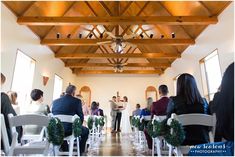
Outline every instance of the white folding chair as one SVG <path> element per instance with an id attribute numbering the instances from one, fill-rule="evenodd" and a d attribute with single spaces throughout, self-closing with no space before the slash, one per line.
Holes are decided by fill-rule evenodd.
<path id="1" fill-rule="evenodd" d="M 73 130 L 71 135 L 64 138 L 64 140 L 69 141 L 69 152 L 62 152 L 58 150 L 55 152 L 59 153 L 56 155 L 67 155 L 71 156 L 76 155 L 76 154 L 73 153 L 74 147 L 75 149 L 74 144 L 74 139 L 75 141 L 76 139 L 77 151 L 77 156 L 80 156 L 80 150 L 79 139 L 74 136 L 74 133 Z M 79 115 L 70 116 L 72 115 L 53 115 L 53 117 L 56 117 L 60 119 L 62 121 L 60 122 L 72 123 L 73 125 L 74 120 L 79 117 L 77 116 Z"/>
<path id="2" fill-rule="evenodd" d="M 2 142 L 3 146 L 2 145 L 3 149 L 3 150 L 6 156 L 13 156 L 14 149 L 15 144 L 17 143 L 17 139 L 18 135 L 17 133 L 14 133 L 12 137 L 12 144 L 14 144 L 14 145 L 10 145 L 9 142 L 8 136 L 6 128 L 5 121 L 3 114 L 1 114 L 1 137 L 3 144 Z"/>
<path id="3" fill-rule="evenodd" d="M 195 113 L 191 114 L 187 114 L 177 115 L 173 113 L 171 116 L 171 118 L 178 120 L 182 125 L 182 126 L 193 125 L 198 125 L 212 127 L 212 131 L 209 134 L 210 138 L 210 142 L 214 142 L 215 129 L 216 123 L 216 118 L 215 114 L 213 115 L 201 114 Z M 190 146 L 184 146 L 174 147 L 168 144 L 169 148 L 169 156 L 173 155 L 171 154 L 173 153 L 178 156 L 183 156 L 183 155 L 188 153 L 190 149 Z"/>
<path id="4" fill-rule="evenodd" d="M 156 149 L 157 151 L 157 155 L 160 156 L 162 155 L 162 141 L 164 140 L 162 136 L 160 136 L 158 137 L 152 138 L 152 156 L 154 156 L 155 152 Z M 160 122 L 164 120 L 165 118 L 166 120 L 166 116 L 158 116 L 154 115 L 153 120 L 159 121 Z"/>
<path id="5" fill-rule="evenodd" d="M 14 148 L 13 155 L 26 154 L 39 154 L 48 155 L 49 146 L 49 142 L 48 142 L 46 137 L 44 141 L 41 140 L 40 142 L 39 140 L 35 141 L 31 140 L 30 142 L 26 144 L 21 146 L 21 145 L 17 143 L 17 136 L 15 140 L 14 138 L 18 135 L 16 131 L 16 127 L 20 126 L 31 125 L 37 125 L 37 126 L 46 128 L 48 125 L 50 119 L 51 118 L 46 116 L 34 114 L 21 115 L 17 116 L 13 116 L 13 114 L 8 114 L 8 118 L 13 138 L 12 147 Z M 47 132 L 45 135 L 46 135 L 47 138 Z"/>

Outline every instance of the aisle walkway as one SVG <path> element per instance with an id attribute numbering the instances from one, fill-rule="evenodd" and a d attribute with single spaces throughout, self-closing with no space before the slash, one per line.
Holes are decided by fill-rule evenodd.
<path id="1" fill-rule="evenodd" d="M 100 146 L 100 147 L 99 151 L 97 155 L 100 156 L 134 156 L 138 155 L 138 156 L 142 155 L 146 155 L 146 153 L 142 154 L 141 154 L 135 150 L 133 145 L 130 139 L 129 135 L 124 135 L 120 133 L 114 134 L 109 133 L 105 135 L 105 139 L 104 140 Z"/>

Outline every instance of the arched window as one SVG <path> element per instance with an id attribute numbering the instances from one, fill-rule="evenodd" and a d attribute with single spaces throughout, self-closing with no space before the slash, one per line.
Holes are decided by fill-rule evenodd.
<path id="1" fill-rule="evenodd" d="M 158 99 L 157 95 L 157 91 L 155 87 L 153 86 L 148 86 L 145 91 L 146 99 L 149 97 L 152 97 L 154 102 L 155 101 Z"/>
<path id="2" fill-rule="evenodd" d="M 89 106 L 90 108 L 91 100 L 91 92 L 90 87 L 86 86 L 83 86 L 80 90 L 79 92 L 80 96 L 81 94 L 84 100 L 88 107 Z"/>

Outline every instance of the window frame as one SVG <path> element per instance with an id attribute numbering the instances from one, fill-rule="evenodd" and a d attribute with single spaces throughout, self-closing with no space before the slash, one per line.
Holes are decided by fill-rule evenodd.
<path id="1" fill-rule="evenodd" d="M 62 81 L 62 91 L 63 93 L 63 88 L 64 80 L 61 76 L 56 73 L 54 73 L 54 82 L 53 89 L 52 100 L 56 100 L 54 98 L 54 92 L 55 82 L 55 78 L 56 76 L 60 78 Z"/>
<path id="2" fill-rule="evenodd" d="M 14 75 L 16 67 L 17 56 L 18 52 L 19 51 L 28 57 L 32 59 L 35 63 L 35 69 L 33 75 L 35 76 L 36 67 L 37 63 L 36 65 L 37 62 L 34 58 L 30 56 L 21 50 L 22 49 L 17 48 L 16 51 L 15 59 L 13 71 L 11 83 L 10 89 L 12 90 L 13 81 L 14 79 Z"/>
<path id="3" fill-rule="evenodd" d="M 208 74 L 206 70 L 206 63 L 205 65 L 206 59 L 207 57 L 212 54 L 216 51 L 216 55 L 218 56 L 218 60 L 220 71 L 221 78 L 222 78 L 222 74 L 221 65 L 219 51 L 218 48 L 215 49 L 206 55 L 206 56 L 199 60 L 199 64 L 201 73 L 201 79 L 203 92 L 204 98 L 205 96 L 208 101 L 213 101 L 210 99 L 210 95 L 217 93 L 215 92 L 210 92 L 208 77 Z M 206 85 L 204 88 L 204 81 Z M 202 77 L 206 76 L 205 77 L 205 78 Z M 213 57 L 209 58 L 210 59 Z M 206 87 L 206 92 L 205 90 Z"/>

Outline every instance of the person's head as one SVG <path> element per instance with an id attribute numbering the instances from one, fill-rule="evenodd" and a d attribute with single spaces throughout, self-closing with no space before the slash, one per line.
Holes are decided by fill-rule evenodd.
<path id="1" fill-rule="evenodd" d="M 94 100 L 91 104 L 91 110 L 93 111 L 99 108 L 98 107 L 98 106 L 96 102 Z"/>
<path id="2" fill-rule="evenodd" d="M 165 85 L 160 85 L 158 89 L 159 91 L 159 95 L 162 96 L 166 96 L 168 93 L 168 87 Z"/>
<path id="3" fill-rule="evenodd" d="M 43 102 L 43 91 L 42 91 L 39 89 L 33 89 L 31 92 L 31 98 L 33 101 L 37 101 L 41 103 Z"/>
<path id="4" fill-rule="evenodd" d="M 7 93 L 10 99 L 11 103 L 11 104 L 16 105 L 17 105 L 17 93 L 12 91 L 11 91 L 7 92 Z"/>
<path id="5" fill-rule="evenodd" d="M 115 103 L 116 100 L 116 96 L 113 96 L 112 99 Z"/>
<path id="6" fill-rule="evenodd" d="M 124 96 L 123 98 L 124 102 L 128 102 L 128 100 L 127 96 Z"/>
<path id="7" fill-rule="evenodd" d="M 1 84 L 2 86 L 5 82 L 6 80 L 6 76 L 5 78 L 4 74 L 1 73 Z"/>
<path id="8" fill-rule="evenodd" d="M 222 134 L 227 132 L 231 129 L 233 133 L 234 123 L 234 63 L 233 63 L 229 65 L 224 74 L 222 80 L 221 85 L 221 89 L 218 96 L 217 100 L 215 103 L 216 108 L 217 106 L 216 113 L 216 118 L 217 122 L 216 127 L 218 126 L 218 132 L 222 133 Z M 234 135 L 230 135 L 233 136 L 230 138 L 234 138 Z M 232 140 L 230 139 L 225 139 L 228 140 Z"/>
<path id="9" fill-rule="evenodd" d="M 70 84 L 66 89 L 65 93 L 66 91 L 66 94 L 70 95 L 75 96 L 76 88 L 76 86 Z"/>
<path id="10" fill-rule="evenodd" d="M 63 97 L 65 94 L 65 92 L 62 92 L 60 95 L 60 97 Z"/>
<path id="11" fill-rule="evenodd" d="M 152 105 L 153 101 L 153 98 L 152 97 L 148 97 L 147 100 L 147 108 L 150 109 Z"/>
<path id="12" fill-rule="evenodd" d="M 117 102 L 120 102 L 120 96 L 117 96 Z"/>
<path id="13" fill-rule="evenodd" d="M 197 87 L 197 85 L 195 79 L 191 74 L 185 73 L 179 76 L 177 80 L 177 96 L 179 96 L 183 97 L 186 101 L 187 104 L 195 104 L 199 103 L 202 104 L 203 102 L 203 100 L 201 96 Z"/>
<path id="14" fill-rule="evenodd" d="M 140 104 L 136 104 L 136 109 L 140 109 Z"/>

